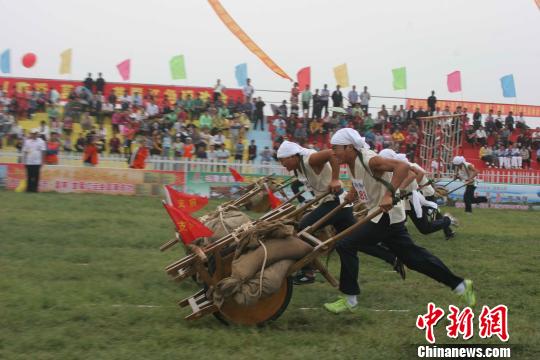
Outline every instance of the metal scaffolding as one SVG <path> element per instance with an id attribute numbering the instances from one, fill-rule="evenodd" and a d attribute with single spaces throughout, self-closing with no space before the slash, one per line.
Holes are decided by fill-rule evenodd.
<path id="1" fill-rule="evenodd" d="M 452 169 L 452 160 L 454 156 L 460 153 L 464 134 L 463 123 L 463 115 L 458 114 L 454 115 L 433 116 L 417 118 L 420 122 L 419 155 L 420 159 L 419 163 L 425 170 L 430 172 L 433 176 L 440 177 L 440 173 L 446 173 Z"/>

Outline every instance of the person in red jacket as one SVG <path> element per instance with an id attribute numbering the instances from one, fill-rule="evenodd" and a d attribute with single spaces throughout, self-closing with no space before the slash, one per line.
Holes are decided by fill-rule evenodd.
<path id="1" fill-rule="evenodd" d="M 47 140 L 46 146 L 45 157 L 45 163 L 48 165 L 57 165 L 58 163 L 58 155 L 60 148 L 61 145 L 56 132 L 51 132 L 51 137 L 48 142 Z"/>
<path id="2" fill-rule="evenodd" d="M 149 154 L 149 149 L 145 146 L 145 142 L 144 138 L 138 140 L 139 146 L 137 150 L 131 155 L 130 162 L 130 166 L 128 167 L 135 169 L 144 169 L 145 167 L 145 161 Z"/>
<path id="3" fill-rule="evenodd" d="M 184 146 L 184 158 L 191 160 L 195 151 L 194 145 L 193 145 L 191 137 L 187 137 L 186 140 L 186 142 Z"/>
<path id="4" fill-rule="evenodd" d="M 96 143 L 96 136 L 92 135 L 90 135 L 87 139 L 87 143 L 84 149 L 83 156 L 83 162 L 85 166 L 97 166 L 99 160 L 98 159 L 98 149 Z"/>

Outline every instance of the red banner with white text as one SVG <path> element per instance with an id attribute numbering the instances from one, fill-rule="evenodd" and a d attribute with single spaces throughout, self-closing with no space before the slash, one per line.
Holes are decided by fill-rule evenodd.
<path id="1" fill-rule="evenodd" d="M 523 112 L 523 116 L 528 117 L 540 117 L 540 106 L 530 105 L 511 104 L 493 103 L 462 101 L 441 100 L 437 100 L 436 107 L 439 107 L 443 111 L 447 105 L 452 113 L 458 105 L 463 108 L 467 108 L 468 113 L 473 113 L 479 107 L 481 114 L 486 114 L 492 109 L 495 115 L 499 111 L 506 116 L 511 110 L 516 117 L 519 113 Z M 409 98 L 406 105 L 407 110 L 412 104 L 417 110 L 420 106 L 427 110 L 427 99 L 421 99 Z"/>
<path id="2" fill-rule="evenodd" d="M 159 170 L 106 168 L 75 166 L 47 165 L 41 167 L 39 187 L 40 192 L 83 193 L 95 193 L 121 195 L 162 195 L 163 185 L 169 185 L 173 184 L 181 188 L 185 186 L 186 181 L 185 173 L 181 171 L 163 171 Z M 23 164 L 7 163 L 0 163 L 0 189 L 17 190 L 26 188 L 26 171 Z"/>
<path id="3" fill-rule="evenodd" d="M 189 94 L 194 98 L 196 94 L 200 95 L 201 99 L 205 100 L 212 97 L 214 90 L 210 87 L 198 87 L 148 84 L 120 83 L 107 83 L 104 90 L 104 95 L 107 96 L 113 91 L 118 98 L 124 95 L 125 90 L 132 96 L 136 92 L 142 96 L 146 95 L 149 91 L 160 103 L 164 95 L 167 95 L 170 102 L 174 104 L 180 95 L 185 100 Z M 83 85 L 82 81 L 59 80 L 47 79 L 5 77 L 0 75 L 0 89 L 11 96 L 15 91 L 22 92 L 34 88 L 40 91 L 47 91 L 54 87 L 60 94 L 61 100 L 66 100 L 71 92 L 77 87 Z M 235 100 L 244 98 L 241 89 L 230 88 L 224 90 L 222 97 L 222 101 L 226 102 L 230 97 Z"/>

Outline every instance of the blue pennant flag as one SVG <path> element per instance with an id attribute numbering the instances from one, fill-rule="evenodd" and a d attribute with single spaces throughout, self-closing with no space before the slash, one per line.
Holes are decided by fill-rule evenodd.
<path id="1" fill-rule="evenodd" d="M 501 81 L 501 85 L 504 97 L 516 97 L 516 91 L 515 87 L 514 78 L 512 74 L 504 76 L 500 79 Z"/>
<path id="2" fill-rule="evenodd" d="M 7 49 L 2 54 L 0 58 L 0 69 L 2 73 L 9 73 L 11 72 L 10 65 L 10 51 L 11 50 Z"/>
<path id="3" fill-rule="evenodd" d="M 247 69 L 247 63 L 243 63 L 238 65 L 235 67 L 235 76 L 239 87 L 240 86 L 245 86 L 247 83 L 248 74 Z"/>

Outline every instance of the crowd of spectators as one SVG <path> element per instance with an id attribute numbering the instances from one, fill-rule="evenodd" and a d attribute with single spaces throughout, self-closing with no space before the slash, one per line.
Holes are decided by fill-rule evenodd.
<path id="1" fill-rule="evenodd" d="M 258 152 L 254 141 L 247 143 L 247 134 L 257 119 L 264 130 L 264 102 L 259 98 L 252 97 L 254 90 L 250 82 L 244 87 L 244 97 L 223 99 L 224 87 L 218 78 L 210 98 L 203 98 L 200 93 L 183 97 L 179 91 L 177 101 L 171 102 L 166 94 L 159 100 L 150 92 L 143 94 L 126 92 L 119 97 L 112 92 L 106 96 L 102 93 L 105 82 L 100 75 L 96 82 L 89 73 L 82 85 L 73 90 L 65 103 L 61 104 L 58 91 L 52 87 L 47 93 L 31 88 L 23 92 L 13 88 L 11 92 L 0 92 L 0 148 L 4 143 L 5 136 L 7 145 L 13 145 L 20 150 L 26 134 L 18 121 L 32 118 L 36 112 L 46 112 L 48 120 L 40 122 L 39 135 L 47 142 L 51 141 L 61 144 L 58 151 L 83 153 L 89 145 L 95 146 L 98 153 L 106 152 L 113 155 L 123 155 L 129 158 L 136 143 L 149 149 L 150 155 L 168 159 L 190 159 L 245 160 L 254 161 L 259 157 L 263 162 L 269 161 L 268 148 Z M 82 131 L 74 135 L 74 123 L 79 123 Z"/>
<path id="2" fill-rule="evenodd" d="M 522 112 L 517 117 L 510 111 L 505 117 L 499 110 L 495 115 L 493 110 L 489 110 L 488 114 L 484 117 L 477 107 L 472 116 L 472 123 L 467 115 L 466 122 L 466 137 L 467 141 L 470 145 L 480 147 L 479 154 L 479 158 L 485 163 L 488 168 L 515 169 L 531 168 L 531 159 L 535 158 L 540 163 L 540 127 L 534 131 L 530 132 Z M 518 133 L 518 137 L 511 137 L 516 130 Z"/>
<path id="3" fill-rule="evenodd" d="M 356 128 L 376 152 L 388 148 L 407 155 L 412 162 L 416 159 L 419 136 L 419 118 L 431 115 L 457 115 L 464 121 L 465 138 L 473 146 L 481 146 L 479 155 L 487 165 L 506 168 L 527 167 L 534 155 L 539 159 L 540 135 L 540 129 L 533 133 L 528 132 L 523 113 L 516 117 L 510 112 L 505 118 L 499 111 L 495 116 L 491 110 L 484 118 L 478 109 L 472 114 L 472 120 L 466 108 L 439 109 L 434 91 L 427 100 L 428 108 L 410 106 L 408 110 L 402 105 L 387 109 L 385 105 L 373 112 L 370 106 L 371 96 L 366 85 L 360 93 L 354 85 L 345 96 L 339 85 L 331 91 L 326 84 L 312 92 L 309 84 L 302 89 L 295 83 L 288 98 L 278 104 L 270 104 L 271 118 L 265 116 L 266 103 L 256 95 L 250 79 L 242 90 L 243 96 L 236 99 L 223 97 L 225 87 L 218 78 L 210 96 L 204 99 L 199 92 L 183 97 L 180 92 L 174 102 L 166 95 L 158 99 L 151 93 L 104 94 L 106 82 L 100 73 L 95 81 L 89 73 L 82 85 L 73 89 L 67 100 L 61 103 L 57 89 L 52 88 L 46 93 L 30 88 L 23 92 L 14 87 L 10 92 L 0 92 L 0 147 L 5 143 L 20 149 L 26 134 L 18 122 L 23 119 L 30 119 L 38 112 L 47 112 L 47 121 L 40 121 L 39 134 L 47 143 L 51 154 L 75 152 L 84 153 L 91 147 L 91 152 L 130 157 L 136 144 L 147 147 L 151 156 L 166 159 L 203 159 L 271 162 L 277 148 L 285 138 L 314 149 L 323 149 L 327 147 L 329 137 L 337 130 L 344 127 Z M 255 141 L 247 142 L 247 132 L 258 127 L 264 130 L 266 125 L 272 134 L 273 148 L 258 149 Z M 521 132 L 516 143 L 509 140 L 515 127 Z M 80 123 L 81 132 L 74 134 L 74 123 Z"/>
<path id="4" fill-rule="evenodd" d="M 491 167 L 512 168 L 530 167 L 530 161 L 534 154 L 540 163 L 540 128 L 531 133 L 528 129 L 522 112 L 516 119 L 511 111 L 505 118 L 499 111 L 495 117 L 491 110 L 484 120 L 478 108 L 471 116 L 467 108 L 458 106 L 454 109 L 438 107 L 434 90 L 427 99 L 428 108 L 410 106 L 407 110 L 403 105 L 398 106 L 394 105 L 390 111 L 384 104 L 374 115 L 369 104 L 371 97 L 366 86 L 360 94 L 354 85 L 345 97 L 338 85 L 331 93 L 326 84 L 312 94 L 309 85 L 301 92 L 296 82 L 290 92 L 290 113 L 285 99 L 279 107 L 272 107 L 276 118 L 272 123 L 271 130 L 275 135 L 274 150 L 286 138 L 318 151 L 327 147 L 328 139 L 336 130 L 346 127 L 354 128 L 364 137 L 371 147 L 377 151 L 387 148 L 406 154 L 410 161 L 414 161 L 418 152 L 417 146 L 419 138 L 419 118 L 429 116 L 445 116 L 454 115 L 443 126 L 435 129 L 435 136 L 443 136 L 445 132 L 450 133 L 450 128 L 456 128 L 455 137 L 462 137 L 462 127 L 456 124 L 463 122 L 466 141 L 473 146 L 484 146 L 482 151 L 489 149 L 488 145 L 496 146 L 495 155 L 504 147 L 504 151 L 512 153 L 516 160 L 499 165 L 496 155 L 493 162 L 486 161 L 486 165 Z M 516 142 L 510 141 L 514 128 L 520 132 Z M 517 161 L 517 151 L 521 154 L 522 159 Z M 333 105 L 329 110 L 329 100 Z M 483 152 L 478 158 L 484 157 Z"/>
<path id="5" fill-rule="evenodd" d="M 339 85 L 334 90 L 330 91 L 325 83 L 321 89 L 315 89 L 313 94 L 308 85 L 301 92 L 296 82 L 291 90 L 289 99 L 290 107 L 285 99 L 280 106 L 271 106 L 275 117 L 271 124 L 271 130 L 275 135 L 274 150 L 278 147 L 282 140 L 286 138 L 307 147 L 317 149 L 323 149 L 327 147 L 328 139 L 336 130 L 346 127 L 354 128 L 362 134 L 371 147 L 378 151 L 387 148 L 406 153 L 413 159 L 416 153 L 416 149 L 419 137 L 419 117 L 429 115 L 421 108 L 416 111 L 412 108 L 407 111 L 403 105 L 395 106 L 389 111 L 384 104 L 374 115 L 370 110 L 369 103 L 372 97 L 366 86 L 361 93 L 357 91 L 354 85 L 345 97 Z"/>

